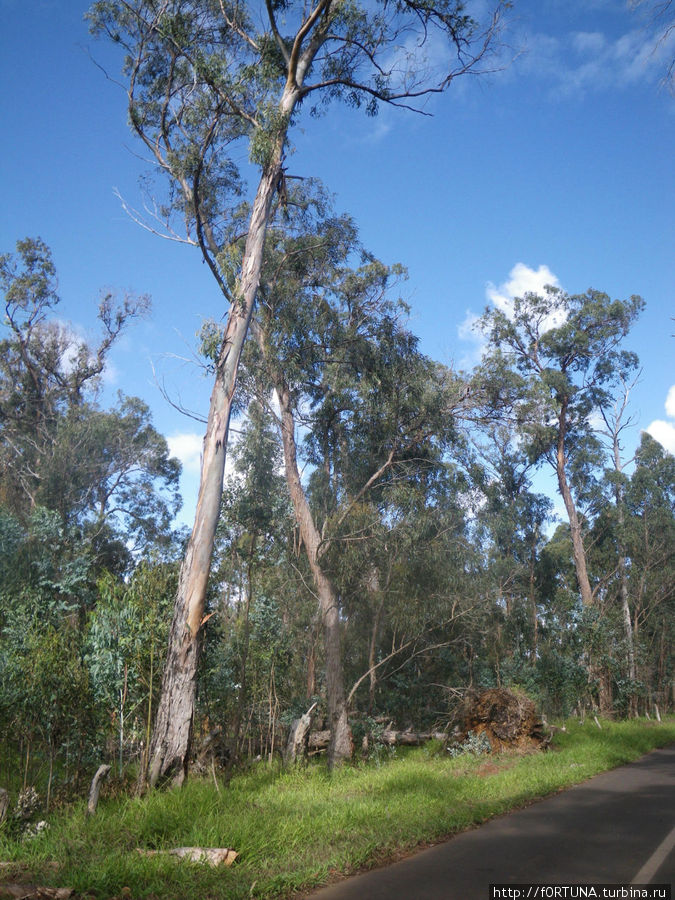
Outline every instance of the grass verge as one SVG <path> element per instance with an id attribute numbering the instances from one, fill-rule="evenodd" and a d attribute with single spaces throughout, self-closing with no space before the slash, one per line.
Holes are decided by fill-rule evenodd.
<path id="1" fill-rule="evenodd" d="M 95 819 L 85 820 L 84 802 L 52 816 L 50 829 L 33 839 L 13 843 L 0 833 L 0 859 L 14 864 L 5 866 L 0 878 L 17 881 L 27 873 L 42 884 L 73 887 L 78 894 L 99 898 L 121 897 L 193 900 L 286 897 L 299 890 L 309 890 L 337 876 L 379 863 L 523 805 L 638 757 L 654 748 L 675 742 L 675 717 L 658 724 L 640 721 L 594 724 L 567 723 L 567 732 L 558 734 L 552 751 L 525 756 L 512 755 L 450 758 L 432 747 L 405 752 L 382 764 L 349 766 L 329 776 L 321 765 L 285 772 L 263 765 L 216 791 L 213 781 L 194 779 L 179 792 L 156 792 L 143 799 L 102 799 Z M 180 846 L 233 847 L 242 855 L 232 868 L 220 869 L 159 856 L 142 857 L 136 848 L 165 849 Z"/>

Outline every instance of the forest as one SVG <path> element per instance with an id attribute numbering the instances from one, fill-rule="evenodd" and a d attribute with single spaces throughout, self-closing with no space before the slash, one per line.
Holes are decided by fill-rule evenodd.
<path id="1" fill-rule="evenodd" d="M 180 468 L 142 399 L 120 394 L 113 406 L 105 402 L 102 377 L 112 349 L 138 318 L 151 314 L 145 297 L 106 295 L 100 305 L 98 342 L 86 341 L 60 319 L 57 273 L 50 249 L 39 237 L 22 238 L 0 258 L 4 312 L 0 353 L 0 777 L 44 786 L 46 801 L 81 794 L 100 762 L 141 790 L 216 764 L 222 771 L 283 755 L 292 723 L 311 710 L 315 729 L 329 734 L 324 753 L 330 767 L 381 747 L 384 729 L 447 734 L 468 690 L 504 686 L 525 692 L 547 716 L 659 717 L 673 710 L 675 459 L 645 431 L 637 443 L 630 396 L 642 370 L 630 334 L 645 304 L 638 295 L 617 300 L 597 289 L 573 295 L 556 286 L 516 298 L 511 309 L 487 308 L 477 326 L 485 344 L 480 362 L 469 372 L 452 368 L 422 353 L 404 300 L 405 266 L 379 260 L 361 243 L 357 224 L 313 178 L 288 176 L 285 155 L 299 105 L 343 101 L 375 114 L 379 103 L 413 107 L 424 93 L 444 91 L 460 75 L 479 73 L 497 39 L 502 3 L 482 26 L 451 1 L 351 8 L 323 0 L 310 13 L 282 3 L 267 4 L 265 29 L 240 4 L 99 0 L 89 13 L 92 31 L 123 50 L 130 128 L 156 161 L 157 181 L 145 183 L 163 229 L 181 230 L 208 266 L 229 315 L 205 323 L 198 337 L 200 357 L 214 384 L 204 441 L 199 499 L 192 534 L 175 529 Z M 401 34 L 439 32 L 455 50 L 454 69 L 433 83 L 423 70 L 384 69 L 382 61 Z M 247 189 L 233 148 L 244 146 L 257 189 Z M 540 485 L 546 472 L 566 513 L 561 521 Z"/>
<path id="2" fill-rule="evenodd" d="M 348 743 L 383 732 L 385 722 L 420 731 L 443 731 L 467 687 L 518 686 L 551 718 L 591 709 L 609 717 L 664 712 L 672 707 L 674 461 L 652 437 L 643 434 L 630 475 L 624 472 L 621 436 L 628 424 L 628 389 L 639 362 L 620 346 L 641 303 L 597 294 L 530 296 L 516 302 L 513 319 L 486 312 L 491 350 L 473 373 L 456 373 L 421 355 L 395 292 L 398 275 L 365 254 L 353 269 L 350 222 L 321 222 L 321 255 L 316 237 L 272 232 L 256 342 L 247 344 L 241 377 L 233 473 L 226 479 L 207 596 L 195 715 L 195 745 L 215 735 L 222 765 L 282 753 L 291 721 L 314 706 L 317 722 L 328 718 L 328 686 L 337 679 L 347 717 Z M 171 531 L 179 467 L 141 400 L 121 396 L 114 408 L 101 408 L 97 386 L 109 347 L 140 310 L 130 299 L 120 308 L 102 305 L 100 345 L 86 347 L 57 322 L 52 259 L 45 245 L 29 239 L 1 259 L 6 320 L 2 349 L 2 613 L 0 714 L 8 759 L 20 760 L 27 783 L 48 766 L 49 792 L 75 788 L 95 761 L 109 760 L 120 773 L 145 762 L 160 689 L 184 536 Z M 551 499 L 532 490 L 537 466 L 554 467 L 570 520 L 554 525 Z M 324 591 L 337 612 L 335 636 L 322 623 Z M 214 325 L 204 337 L 204 354 L 214 345 Z M 546 328 L 556 313 L 563 324 Z M 603 425 L 588 423 L 595 410 Z"/>

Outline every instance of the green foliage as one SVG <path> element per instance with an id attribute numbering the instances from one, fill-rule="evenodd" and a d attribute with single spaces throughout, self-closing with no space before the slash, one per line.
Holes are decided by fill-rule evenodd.
<path id="1" fill-rule="evenodd" d="M 157 696 L 166 648 L 171 609 L 177 582 L 177 566 L 173 564 L 144 562 L 137 567 L 127 584 L 106 573 L 98 581 L 98 604 L 89 616 L 85 644 L 85 656 L 93 693 L 98 705 L 120 742 L 120 767 L 126 747 L 125 741 L 147 744 L 147 733 L 153 710 L 153 698 Z"/>
<path id="2" fill-rule="evenodd" d="M 132 537 L 138 549 L 169 539 L 170 522 L 180 503 L 177 488 L 180 466 L 170 458 L 166 441 L 151 425 L 149 408 L 139 399 L 119 396 L 116 408 L 102 411 L 97 401 L 99 383 L 111 347 L 127 325 L 147 309 L 147 298 L 127 298 L 117 306 L 108 295 L 100 304 L 99 317 L 103 335 L 97 348 L 79 339 L 73 330 L 52 316 L 59 299 L 55 292 L 55 269 L 49 250 L 40 239 L 18 241 L 16 257 L 9 254 L 0 257 L 0 278 L 5 298 L 5 319 L 0 348 L 0 502 L 24 521 L 37 506 L 59 515 L 64 533 L 80 528 L 83 540 L 95 547 L 112 567 L 115 553 L 121 558 L 118 565 L 124 568 L 124 542 Z"/>
<path id="3" fill-rule="evenodd" d="M 127 298 L 117 306 L 106 296 L 98 309 L 102 333 L 98 347 L 91 347 L 52 315 L 59 301 L 55 288 L 55 270 L 49 249 L 40 239 L 17 242 L 17 254 L 0 256 L 0 278 L 6 303 L 0 352 L 0 719 L 9 751 L 24 754 L 27 776 L 31 757 L 39 768 L 41 756 L 48 758 L 47 803 L 54 778 L 76 776 L 87 753 L 102 751 L 100 740 L 110 720 L 110 693 L 118 690 L 114 669 L 121 664 L 132 674 L 122 693 L 132 692 L 136 717 L 143 722 L 148 683 L 147 664 L 137 661 L 143 647 L 158 658 L 153 678 L 157 680 L 166 632 L 166 597 L 160 613 L 154 605 L 146 570 L 131 553 L 156 548 L 171 552 L 171 518 L 177 509 L 179 464 L 170 458 L 166 441 L 152 426 L 148 407 L 136 398 L 119 397 L 115 409 L 100 409 L 97 389 L 111 346 L 129 322 L 147 308 L 147 301 Z M 135 571 L 126 585 L 119 578 L 135 566 Z"/>
<path id="4" fill-rule="evenodd" d="M 627 379 L 638 365 L 635 355 L 619 347 L 644 306 L 644 301 L 636 295 L 625 301 L 612 300 L 605 294 L 592 290 L 580 295 L 570 295 L 549 285 L 543 295 L 528 294 L 514 300 L 511 315 L 499 309 L 486 310 L 479 327 L 488 335 L 492 352 L 478 372 L 486 399 L 500 409 L 500 414 L 516 424 L 527 441 L 528 454 L 533 462 L 553 452 L 562 424 L 567 456 L 577 467 L 576 488 L 582 491 L 587 467 L 597 449 L 597 442 L 588 426 L 588 418 L 593 410 L 607 404 L 616 386 Z"/>

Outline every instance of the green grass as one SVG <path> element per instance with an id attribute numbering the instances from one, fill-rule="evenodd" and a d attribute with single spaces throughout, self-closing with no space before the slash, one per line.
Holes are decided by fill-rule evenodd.
<path id="1" fill-rule="evenodd" d="M 102 799 L 96 818 L 86 821 L 83 802 L 52 817 L 50 830 L 37 838 L 19 843 L 0 838 L 0 859 L 15 861 L 16 869 L 4 869 L 4 880 L 16 880 L 27 873 L 44 884 L 68 886 L 80 893 L 104 899 L 119 896 L 195 900 L 282 897 L 323 884 L 335 876 L 388 860 L 421 844 L 437 840 L 638 757 L 656 747 L 675 742 L 675 717 L 658 724 L 650 722 L 603 723 L 602 732 L 592 723 L 568 723 L 568 732 L 558 734 L 553 750 L 540 754 L 449 758 L 431 747 L 406 752 L 383 764 L 350 766 L 329 776 L 321 765 L 284 773 L 263 765 L 249 774 L 237 776 L 217 793 L 212 780 L 192 780 L 179 792 L 153 793 L 144 799 Z M 233 867 L 216 869 L 161 856 L 142 857 L 136 848 L 158 849 L 192 845 L 235 848 L 241 855 Z"/>

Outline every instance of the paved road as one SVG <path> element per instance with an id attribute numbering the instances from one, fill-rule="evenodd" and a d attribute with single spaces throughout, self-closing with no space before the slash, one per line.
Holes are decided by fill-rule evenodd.
<path id="1" fill-rule="evenodd" d="M 616 769 L 522 810 L 494 819 L 476 830 L 469 831 L 393 865 L 357 876 L 311 894 L 311 900 L 475 900 L 488 900 L 490 883 L 518 884 L 531 883 L 583 884 L 675 883 L 675 746 L 652 752 L 635 763 Z"/>

